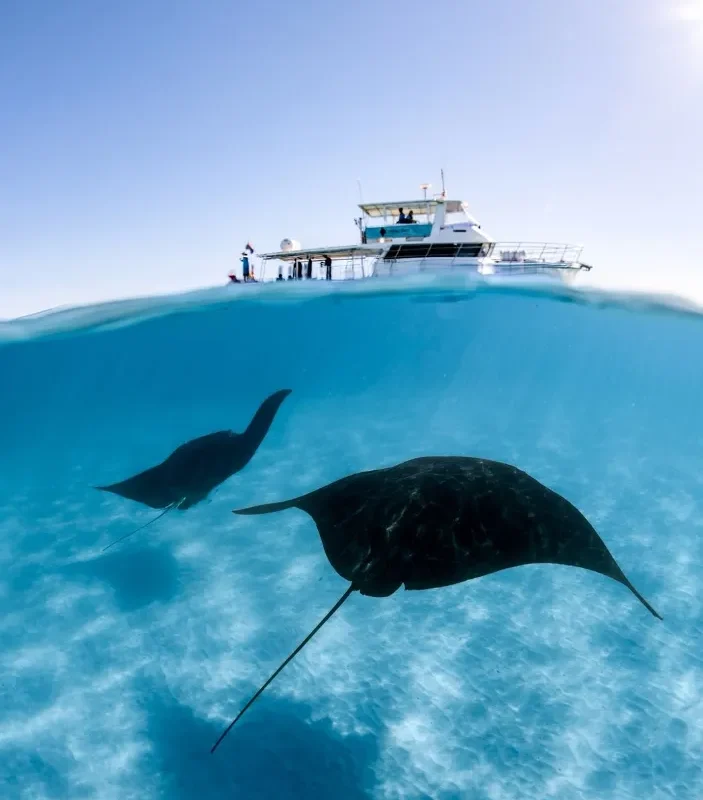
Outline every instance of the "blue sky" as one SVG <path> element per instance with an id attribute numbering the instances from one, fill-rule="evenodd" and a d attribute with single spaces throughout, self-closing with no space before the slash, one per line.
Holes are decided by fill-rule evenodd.
<path id="1" fill-rule="evenodd" d="M 222 284 L 248 239 L 260 250 L 276 248 L 285 235 L 312 246 L 354 241 L 359 178 L 366 201 L 414 197 L 425 180 L 438 187 L 440 167 L 446 170 L 449 194 L 468 200 L 472 211 L 497 239 L 581 241 L 602 282 L 696 282 L 703 260 L 703 4 L 656 0 L 493 0 L 489 2 L 342 2 L 264 0 L 254 4 L 152 0 L 111 3 L 24 1 L 0 3 L 0 316 L 8 317 L 57 305 Z"/>

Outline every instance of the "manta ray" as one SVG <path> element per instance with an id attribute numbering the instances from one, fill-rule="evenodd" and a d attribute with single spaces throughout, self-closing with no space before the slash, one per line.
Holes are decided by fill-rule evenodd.
<path id="1" fill-rule="evenodd" d="M 276 392 L 264 400 L 244 432 L 238 433 L 228 430 L 211 433 L 191 440 L 177 447 L 164 461 L 120 482 L 95 488 L 113 493 L 155 509 L 163 509 L 162 513 L 140 528 L 132 531 L 109 545 L 105 550 L 132 535 L 158 519 L 172 509 L 186 510 L 204 500 L 210 492 L 234 474 L 242 470 L 254 456 L 266 435 L 283 401 L 292 391 L 285 389 Z"/>
<path id="2" fill-rule="evenodd" d="M 408 590 L 425 590 L 449 586 L 522 565 L 546 563 L 579 567 L 608 577 L 627 587 L 653 616 L 662 618 L 627 578 L 592 525 L 574 505 L 515 466 L 477 457 L 420 457 L 392 467 L 353 474 L 295 499 L 236 510 L 234 514 L 261 515 L 296 508 L 307 512 L 316 524 L 325 553 L 333 569 L 350 584 L 340 599 L 252 697 L 211 748 L 213 753 L 229 731 L 274 679 L 355 591 L 371 597 L 388 597 L 402 587 Z"/>

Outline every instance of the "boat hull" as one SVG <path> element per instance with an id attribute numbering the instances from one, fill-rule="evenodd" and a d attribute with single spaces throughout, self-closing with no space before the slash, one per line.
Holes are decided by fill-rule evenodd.
<path id="1" fill-rule="evenodd" d="M 372 274 L 379 277 L 399 276 L 430 272 L 442 273 L 449 272 L 467 272 L 483 276 L 528 277 L 567 282 L 573 279 L 579 271 L 579 264 L 560 262 L 522 262 L 498 261 L 490 258 L 484 259 L 471 258 L 461 259 L 434 258 L 391 260 L 380 258 L 374 264 Z"/>

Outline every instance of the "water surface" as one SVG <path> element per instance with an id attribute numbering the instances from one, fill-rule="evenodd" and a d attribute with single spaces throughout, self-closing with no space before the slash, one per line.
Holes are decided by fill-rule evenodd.
<path id="1" fill-rule="evenodd" d="M 221 291 L 60 311 L 0 324 L 0 797 L 5 798 L 135 798 L 490 798 L 700 798 L 703 794 L 703 605 L 703 414 L 703 319 L 685 304 L 540 288 L 473 287 L 417 282 L 390 286 L 254 287 L 246 294 Z M 264 517 L 234 517 L 231 508 L 289 498 L 356 471 L 390 465 L 416 456 L 457 454 L 508 460 L 571 500 L 593 523 L 626 573 L 665 618 L 659 623 L 621 585 L 593 573 L 557 566 L 525 566 L 450 588 L 375 599 L 355 595 L 239 723 L 213 757 L 208 749 L 246 699 L 339 597 L 346 585 L 327 564 L 312 519 L 298 510 Z M 242 431 L 264 397 L 281 388 L 293 389 L 253 461 L 198 507 L 168 516 L 107 553 L 100 549 L 156 512 L 93 489 L 153 465 L 189 438 L 225 428 Z"/>

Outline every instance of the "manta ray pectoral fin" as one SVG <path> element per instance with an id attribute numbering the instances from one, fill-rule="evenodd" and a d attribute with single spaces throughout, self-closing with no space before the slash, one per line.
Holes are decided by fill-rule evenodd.
<path id="1" fill-rule="evenodd" d="M 266 504 L 240 509 L 233 510 L 233 513 L 239 515 L 261 515 L 280 511 L 295 507 L 297 506 L 301 498 L 295 498 L 290 500 L 274 503 Z"/>
<path id="2" fill-rule="evenodd" d="M 402 581 L 392 581 L 384 584 L 375 581 L 368 586 L 359 585 L 359 593 L 365 596 L 379 598 L 388 597 L 395 593 L 403 584 Z"/>
<path id="3" fill-rule="evenodd" d="M 293 659 L 336 612 L 348 598 L 357 587 L 352 583 L 341 597 L 322 619 L 281 664 L 251 698 L 220 736 L 211 749 L 210 753 L 214 753 L 219 745 L 228 733 L 249 707 L 253 704 L 269 685 L 285 667 Z"/>
<path id="4" fill-rule="evenodd" d="M 606 569 L 595 570 L 608 577 L 613 579 L 628 588 L 632 593 L 651 614 L 658 619 L 663 621 L 663 618 L 635 587 L 609 552 L 608 553 L 610 564 Z"/>
<path id="5" fill-rule="evenodd" d="M 624 580 L 620 580 L 650 612 L 654 616 L 658 619 L 663 621 L 663 618 L 644 597 L 640 593 L 628 579 L 623 575 Z"/>
<path id="6" fill-rule="evenodd" d="M 164 483 L 161 471 L 163 466 L 158 465 L 123 481 L 107 485 L 93 487 L 97 490 L 111 493 L 156 509 L 164 509 L 181 500 L 175 497 L 170 487 Z"/>
<path id="7" fill-rule="evenodd" d="M 264 400 L 254 415 L 242 437 L 247 442 L 251 448 L 249 455 L 245 462 L 246 464 L 258 449 L 267 434 L 282 403 L 292 390 L 288 389 L 284 389 L 274 393 Z"/>

